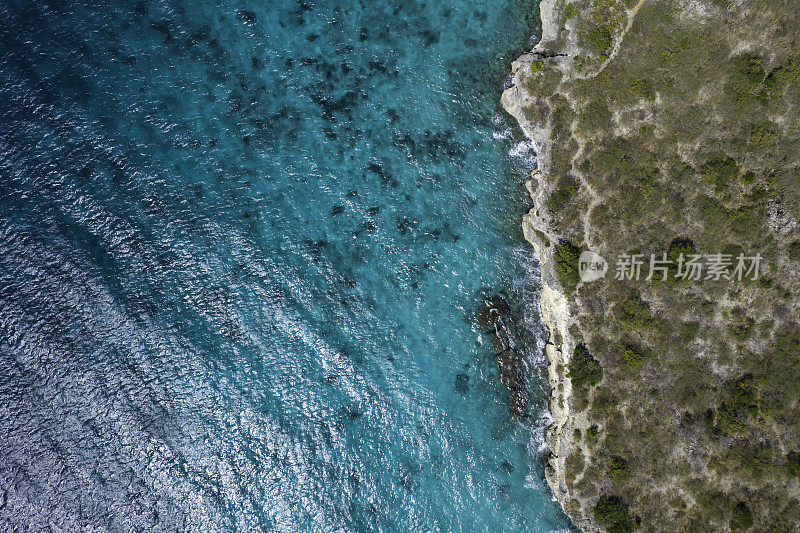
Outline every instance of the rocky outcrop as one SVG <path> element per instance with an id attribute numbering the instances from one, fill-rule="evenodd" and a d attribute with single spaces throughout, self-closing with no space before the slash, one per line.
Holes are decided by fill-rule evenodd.
<path id="1" fill-rule="evenodd" d="M 498 369 L 498 377 L 508 393 L 508 407 L 515 420 L 520 421 L 526 418 L 529 397 L 521 368 L 521 356 L 517 349 L 517 344 L 514 340 L 515 321 L 510 317 L 511 310 L 507 302 L 500 296 L 495 296 L 485 300 L 476 315 L 476 323 L 488 336 L 495 355 L 495 359 Z"/>

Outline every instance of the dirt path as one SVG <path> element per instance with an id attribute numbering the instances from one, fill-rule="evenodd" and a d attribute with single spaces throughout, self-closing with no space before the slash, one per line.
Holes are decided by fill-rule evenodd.
<path id="1" fill-rule="evenodd" d="M 601 73 L 617 54 L 620 48 L 625 36 L 632 26 L 636 15 L 640 9 L 644 4 L 646 0 L 641 0 L 628 12 L 628 22 L 625 28 L 621 33 L 615 44 L 609 57 L 604 61 L 599 70 L 590 76 L 588 76 L 584 79 L 590 79 L 595 77 Z"/>
<path id="2" fill-rule="evenodd" d="M 573 170 L 578 176 L 581 185 L 588 194 L 590 200 L 586 210 L 582 217 L 584 233 L 584 238 L 588 246 L 592 249 L 591 234 L 591 223 L 590 219 L 595 207 L 601 203 L 603 199 L 591 186 L 583 172 L 577 170 L 576 162 L 582 157 L 585 149 L 585 143 L 579 140 L 579 148 L 576 152 L 571 162 Z M 625 36 L 632 26 L 636 15 L 644 4 L 646 0 L 641 0 L 629 11 L 627 24 L 617 40 L 609 56 L 595 73 L 583 77 L 583 79 L 592 79 L 599 75 L 616 56 L 618 53 Z"/>

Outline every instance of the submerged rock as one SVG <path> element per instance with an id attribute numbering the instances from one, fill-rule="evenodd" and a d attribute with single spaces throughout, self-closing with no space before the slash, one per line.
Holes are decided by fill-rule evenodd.
<path id="1" fill-rule="evenodd" d="M 528 396 L 520 366 L 520 355 L 514 347 L 513 339 L 518 336 L 514 334 L 516 322 L 511 314 L 511 309 L 506 300 L 498 295 L 486 299 L 475 315 L 476 323 L 487 335 L 495 355 L 500 381 L 507 390 L 509 397 L 509 409 L 516 421 L 525 418 L 528 402 Z"/>
<path id="2" fill-rule="evenodd" d="M 468 380 L 469 382 L 469 375 L 461 373 L 456 376 L 453 387 L 456 392 L 461 395 L 465 395 L 469 389 Z"/>
<path id="3" fill-rule="evenodd" d="M 483 304 L 476 314 L 476 321 L 479 327 L 485 331 L 491 329 L 509 313 L 510 309 L 508 303 L 501 296 L 495 296 L 485 300 Z"/>
<path id="4" fill-rule="evenodd" d="M 509 349 L 497 355 L 496 359 L 500 381 L 507 390 L 509 395 L 509 409 L 516 420 L 520 420 L 525 417 L 528 401 L 528 396 L 524 381 L 520 371 L 519 356 L 514 349 Z"/>

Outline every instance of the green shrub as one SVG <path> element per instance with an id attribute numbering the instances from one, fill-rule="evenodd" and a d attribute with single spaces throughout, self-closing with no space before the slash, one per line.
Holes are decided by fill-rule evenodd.
<path id="1" fill-rule="evenodd" d="M 611 461 L 610 465 L 609 470 L 611 477 L 615 480 L 619 480 L 628 475 L 629 469 L 627 461 L 623 458 L 618 456 L 614 456 Z"/>
<path id="2" fill-rule="evenodd" d="M 595 132 L 603 130 L 608 128 L 612 118 L 611 112 L 606 104 L 599 100 L 593 100 L 580 110 L 580 123 L 581 129 Z"/>
<path id="3" fill-rule="evenodd" d="M 723 189 L 733 177 L 737 176 L 739 172 L 738 166 L 734 160 L 728 157 L 714 156 L 707 161 L 701 169 L 701 176 L 708 181 L 714 184 L 716 189 L 719 191 Z"/>
<path id="4" fill-rule="evenodd" d="M 585 345 L 579 344 L 575 349 L 569 363 L 568 376 L 571 379 L 573 387 L 580 389 L 591 387 L 599 383 L 602 378 L 602 368 L 600 364 L 589 352 Z"/>
<path id="5" fill-rule="evenodd" d="M 696 321 L 689 321 L 687 322 L 681 322 L 677 329 L 678 338 L 682 345 L 689 345 L 694 342 L 698 335 L 700 328 L 700 323 Z"/>
<path id="6" fill-rule="evenodd" d="M 771 96 L 776 96 L 783 92 L 786 87 L 791 84 L 797 85 L 800 80 L 800 59 L 793 58 L 788 61 L 786 65 L 779 67 L 774 70 L 766 77 L 765 84 L 767 92 Z"/>
<path id="7" fill-rule="evenodd" d="M 531 74 L 535 74 L 540 71 L 544 63 L 542 60 L 537 60 L 532 62 L 531 61 L 530 68 Z"/>
<path id="8" fill-rule="evenodd" d="M 758 445 L 756 446 L 747 448 L 745 452 L 741 456 L 742 467 L 740 471 L 746 476 L 751 479 L 762 479 L 766 473 L 773 469 L 774 455 L 773 449 L 769 446 L 765 445 Z"/>
<path id="9" fill-rule="evenodd" d="M 788 248 L 788 252 L 789 258 L 796 261 L 800 259 L 800 241 L 796 241 L 791 243 Z"/>
<path id="10" fill-rule="evenodd" d="M 567 484 L 570 486 L 574 484 L 575 478 L 585 469 L 585 463 L 581 449 L 578 447 L 569 455 L 565 464 L 565 471 Z"/>
<path id="11" fill-rule="evenodd" d="M 676 58 L 676 53 L 666 48 L 665 48 L 660 51 L 658 62 L 660 66 L 665 66 L 673 62 Z"/>
<path id="12" fill-rule="evenodd" d="M 740 341 L 744 341 L 751 337 L 752 334 L 756 325 L 755 320 L 747 315 L 744 309 L 737 307 L 732 310 L 730 318 L 728 322 L 728 328 L 736 339 Z"/>
<path id="13" fill-rule="evenodd" d="M 763 219 L 759 207 L 742 207 L 730 213 L 729 214 L 729 224 L 730 228 L 735 234 L 739 235 L 742 240 L 746 240 L 748 235 L 750 235 L 754 230 L 758 230 L 763 224 Z"/>
<path id="14" fill-rule="evenodd" d="M 775 353 L 776 359 L 789 362 L 790 361 L 796 362 L 800 361 L 800 331 L 793 329 L 785 329 L 776 335 L 775 342 L 773 346 Z"/>
<path id="15" fill-rule="evenodd" d="M 683 255 L 684 264 L 688 260 L 690 255 L 697 253 L 694 243 L 690 239 L 682 238 L 676 238 L 671 243 L 667 253 L 667 258 L 669 262 L 667 284 L 673 286 L 690 283 L 690 280 L 678 277 L 679 259 Z M 657 273 L 653 278 L 657 280 L 661 273 Z M 685 272 L 680 272 L 682 276 Z M 685 266 L 681 268 L 685 270 Z"/>
<path id="16" fill-rule="evenodd" d="M 717 427 L 718 431 L 731 436 L 736 436 L 744 432 L 746 428 L 746 418 L 748 415 L 755 416 L 758 412 L 758 405 L 756 397 L 757 389 L 751 378 L 746 378 L 729 386 L 727 392 L 727 398 L 720 407 L 717 417 Z"/>
<path id="17" fill-rule="evenodd" d="M 581 249 L 570 242 L 562 239 L 554 248 L 555 271 L 558 279 L 562 286 L 567 292 L 573 292 L 580 280 L 579 275 L 579 261 Z"/>
<path id="18" fill-rule="evenodd" d="M 602 385 L 598 385 L 594 390 L 592 399 L 591 408 L 589 415 L 589 420 L 601 420 L 608 419 L 618 414 L 618 407 L 620 399 L 610 390 Z M 606 436 L 608 435 L 609 427 L 607 423 L 603 429 Z"/>
<path id="19" fill-rule="evenodd" d="M 551 111 L 551 138 L 555 141 L 562 139 L 568 139 L 571 135 L 571 127 L 575 117 L 575 113 L 570 102 L 560 94 L 552 96 L 548 101 Z M 565 152 L 570 152 L 570 147 L 565 143 L 558 143 L 553 147 L 554 151 L 557 150 Z M 571 153 L 568 158 L 571 159 Z M 571 164 L 567 166 L 571 167 Z"/>
<path id="20" fill-rule="evenodd" d="M 570 176 L 565 176 L 560 180 L 558 188 L 550 195 L 547 201 L 548 210 L 555 214 L 559 212 L 575 199 L 579 192 L 579 184 Z"/>
<path id="21" fill-rule="evenodd" d="M 630 92 L 635 96 L 649 100 L 654 100 L 656 95 L 655 90 L 649 80 L 641 78 L 632 81 L 629 86 Z"/>
<path id="22" fill-rule="evenodd" d="M 623 500 L 615 496 L 602 496 L 598 500 L 594 508 L 594 515 L 597 523 L 606 528 L 609 533 L 628 533 L 633 531 L 633 525 L 631 520 L 628 506 Z"/>
<path id="23" fill-rule="evenodd" d="M 759 84 L 764 81 L 765 73 L 763 67 L 763 61 L 760 57 L 747 55 L 734 58 L 732 61 L 741 75 L 742 75 L 752 84 Z"/>
<path id="24" fill-rule="evenodd" d="M 623 366 L 629 370 L 634 370 L 639 368 L 645 360 L 645 354 L 639 349 L 631 345 L 624 345 L 620 347 L 619 352 Z"/>
<path id="25" fill-rule="evenodd" d="M 707 196 L 703 196 L 698 199 L 698 205 L 701 217 L 710 232 L 714 233 L 727 232 L 729 224 L 729 218 L 728 213 L 724 206 L 715 199 Z"/>
<path id="26" fill-rule="evenodd" d="M 592 28 L 589 32 L 587 37 L 590 47 L 599 54 L 600 58 L 604 60 L 608 58 L 612 43 L 612 33 L 610 25 L 602 25 Z"/>
<path id="27" fill-rule="evenodd" d="M 752 514 L 750 510 L 744 502 L 740 502 L 734 507 L 729 526 L 732 531 L 746 530 L 753 526 L 754 522 Z"/>
<path id="28" fill-rule="evenodd" d="M 668 251 L 668 259 L 674 262 L 677 262 L 679 255 L 682 254 L 685 256 L 696 253 L 696 248 L 694 244 L 690 239 L 684 238 L 675 238 L 670 244 Z"/>
<path id="29" fill-rule="evenodd" d="M 774 126 L 769 124 L 765 125 L 761 125 L 753 127 L 750 133 L 749 139 L 751 144 L 758 150 L 766 150 L 772 148 L 776 142 L 778 135 Z"/>
<path id="30" fill-rule="evenodd" d="M 714 411 L 710 409 L 705 411 L 704 422 L 704 426 L 708 434 L 716 436 L 718 434 L 718 430 L 715 426 L 714 419 Z"/>
<path id="31" fill-rule="evenodd" d="M 796 451 L 790 451 L 786 456 L 786 469 L 788 474 L 793 477 L 800 477 L 800 454 Z"/>
<path id="32" fill-rule="evenodd" d="M 623 302 L 619 315 L 619 319 L 622 324 L 628 328 L 638 330 L 648 329 L 653 324 L 654 319 L 650 313 L 649 307 L 642 301 L 638 298 L 630 298 Z"/>
<path id="33" fill-rule="evenodd" d="M 577 16 L 578 12 L 577 6 L 573 4 L 567 4 L 564 11 L 564 15 L 565 21 L 569 20 Z"/>

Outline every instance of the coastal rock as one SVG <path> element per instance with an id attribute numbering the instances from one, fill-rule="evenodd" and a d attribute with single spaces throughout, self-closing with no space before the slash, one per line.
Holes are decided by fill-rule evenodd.
<path id="1" fill-rule="evenodd" d="M 486 299 L 477 312 L 475 318 L 477 324 L 485 333 L 488 337 L 493 351 L 498 370 L 498 377 L 508 394 L 508 407 L 515 420 L 521 420 L 525 418 L 529 399 L 526 384 L 523 378 L 521 367 L 521 355 L 515 347 L 514 336 L 514 320 L 511 316 L 511 310 L 506 300 L 498 295 Z M 456 384 L 457 389 L 466 387 L 466 382 Z"/>
<path id="2" fill-rule="evenodd" d="M 540 54 L 558 39 L 558 29 L 556 25 L 556 0 L 542 0 L 540 7 L 542 22 L 542 38 L 532 51 L 518 58 L 512 65 L 514 84 L 503 92 L 501 102 L 505 110 L 516 119 L 522 131 L 536 145 L 538 166 L 531 174 L 531 179 L 525 185 L 535 205 L 523 216 L 522 225 L 524 237 L 534 248 L 540 263 L 542 287 L 540 298 L 540 306 L 543 320 L 550 333 L 545 352 L 548 362 L 548 375 L 551 391 L 549 406 L 554 421 L 546 431 L 546 442 L 551 451 L 545 470 L 545 478 L 559 504 L 566 512 L 569 495 L 566 479 L 565 459 L 581 444 L 573 440 L 574 428 L 569 408 L 570 402 L 571 384 L 559 370 L 568 367 L 569 357 L 576 344 L 569 331 L 572 321 L 568 299 L 557 281 L 553 256 L 546 241 L 557 242 L 560 236 L 553 234 L 548 218 L 543 218 L 545 203 L 552 191 L 547 179 L 551 138 L 550 124 L 535 122 L 529 118 L 529 110 L 538 103 L 536 99 L 523 84 L 523 79 L 532 62 L 539 60 Z M 586 530 L 591 530 L 591 523 L 579 524 Z M 547 59 L 560 61 L 561 57 Z M 571 516 L 574 522 L 578 522 L 575 516 Z"/>
<path id="3" fill-rule="evenodd" d="M 476 322 L 480 328 L 485 331 L 492 329 L 509 313 L 509 305 L 504 299 L 498 296 L 494 296 L 485 300 L 483 304 L 476 314 Z"/>

